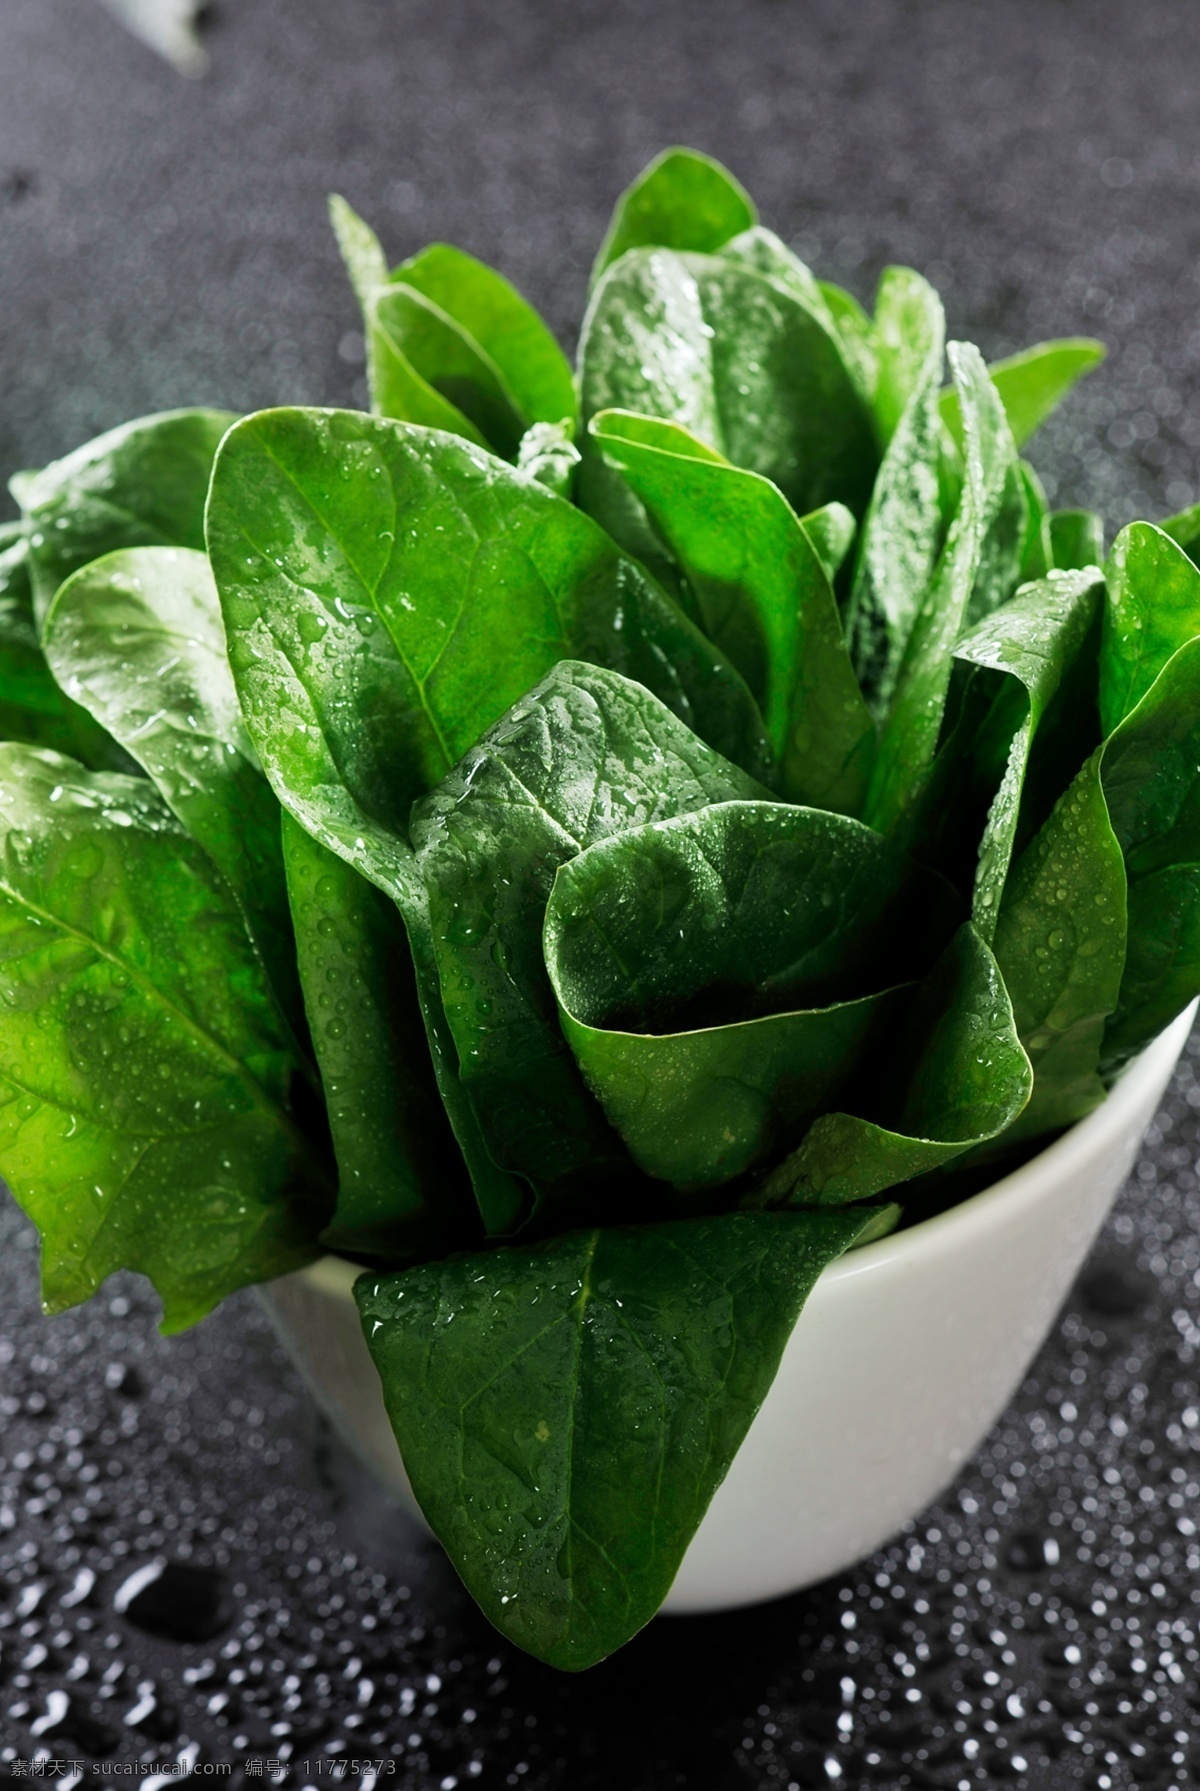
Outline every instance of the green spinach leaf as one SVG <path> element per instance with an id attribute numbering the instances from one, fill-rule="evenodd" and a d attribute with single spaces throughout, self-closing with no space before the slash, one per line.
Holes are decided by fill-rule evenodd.
<path id="1" fill-rule="evenodd" d="M 757 212 L 751 199 L 727 171 L 711 158 L 685 148 L 672 148 L 658 155 L 619 198 L 592 272 L 593 285 L 608 267 L 632 248 L 651 246 L 711 253 L 757 222 Z"/>
<path id="2" fill-rule="evenodd" d="M 896 1004 L 883 990 L 921 974 L 931 957 L 927 886 L 917 897 L 889 843 L 859 823 L 818 810 L 735 800 L 618 834 L 587 849 L 558 869 L 546 917 L 545 953 L 565 1036 L 594 1094 L 645 1173 L 685 1189 L 709 1188 L 745 1172 L 820 1111 Z M 877 949 L 882 918 L 894 947 L 883 964 Z"/>
<path id="3" fill-rule="evenodd" d="M 984 621 L 953 649 L 957 659 L 1010 676 L 1022 690 L 1021 717 L 1014 731 L 1002 780 L 991 803 L 980 847 L 973 902 L 973 922 L 985 941 L 992 942 L 1016 839 L 1022 794 L 1039 725 L 1081 649 L 1098 609 L 1103 582 L 1098 571 L 1049 574 Z"/>
<path id="4" fill-rule="evenodd" d="M 1157 526 L 1179 544 L 1194 562 L 1200 550 L 1200 505 L 1193 505 L 1176 515 L 1161 521 Z"/>
<path id="5" fill-rule="evenodd" d="M 817 283 L 842 347 L 843 358 L 860 395 L 873 413 L 878 376 L 878 349 L 874 323 L 854 296 L 837 285 L 824 281 Z"/>
<path id="6" fill-rule="evenodd" d="M 1105 345 L 1092 339 L 1076 338 L 1042 343 L 991 365 L 988 369 L 1004 407 L 1017 446 L 1023 446 L 1070 392 L 1079 379 L 1094 370 L 1106 357 Z M 943 420 L 960 446 L 964 438 L 963 419 L 958 393 L 952 389 L 941 395 Z"/>
<path id="7" fill-rule="evenodd" d="M 463 1078 L 496 1162 L 530 1179 L 547 1210 L 596 1198 L 611 1212 L 618 1187 L 632 1180 L 628 1155 L 584 1084 L 562 1034 L 542 952 L 542 924 L 556 869 L 583 849 L 615 833 L 732 798 L 764 795 L 752 779 L 709 749 L 647 690 L 611 672 L 564 661 L 487 732 L 412 815 L 412 835 L 428 892 L 439 985 Z"/>
<path id="8" fill-rule="evenodd" d="M 383 1381 L 385 1402 L 417 1499 L 473 1597 L 503 1634 L 550 1665 L 577 1672 L 603 1659 L 651 1619 L 667 1593 L 682 1556 L 769 1388 L 799 1312 L 821 1270 L 877 1221 L 877 1213 L 858 1211 L 789 1214 L 751 1213 L 567 1234 L 528 1248 L 511 1247 L 419 1266 L 389 1277 L 362 1276 L 355 1289 L 367 1341 Z"/>
<path id="9" fill-rule="evenodd" d="M 881 280 L 877 305 L 878 375 L 875 408 L 881 431 L 888 443 L 864 521 L 846 622 L 855 665 L 876 715 L 883 715 L 892 701 L 909 641 L 927 591 L 942 534 L 938 468 L 942 426 L 937 407 L 944 355 L 944 319 L 939 298 L 919 276 L 906 269 L 890 269 Z"/>
<path id="10" fill-rule="evenodd" d="M 21 480 L 19 500 L 28 520 L 34 616 L 39 627 L 60 584 L 83 565 L 119 548 L 162 545 L 201 549 L 204 545 L 204 512 L 213 460 L 220 440 L 235 418 L 228 412 L 197 409 L 165 413 L 127 423 L 80 447 L 68 456 Z"/>
<path id="11" fill-rule="evenodd" d="M 409 935 L 439 1082 L 489 1231 L 507 1233 L 526 1216 L 527 1188 L 494 1166 L 463 1088 L 439 996 L 425 892 L 407 840 L 408 810 L 518 697 L 564 656 L 606 661 L 643 681 L 727 755 L 763 769 L 769 761 L 756 708 L 732 668 L 586 517 L 513 469 L 455 439 L 347 413 L 278 411 L 250 418 L 230 434 L 215 470 L 209 514 L 210 546 L 224 613 L 231 662 L 249 732 L 279 798 L 309 832 L 375 882 L 400 905 Z M 513 650 L 500 658 L 491 644 L 497 632 Z"/>
<path id="12" fill-rule="evenodd" d="M 571 426 L 565 422 L 557 424 L 539 423 L 532 425 L 522 438 L 517 459 L 518 470 L 527 474 L 559 496 L 569 500 L 573 497 L 576 474 L 581 458 L 572 438 Z"/>
<path id="13" fill-rule="evenodd" d="M 680 426 L 623 412 L 603 412 L 592 420 L 591 432 L 610 465 L 618 467 L 668 545 L 693 594 L 704 629 L 743 675 L 762 711 L 785 797 L 854 814 L 865 798 L 875 743 L 875 724 L 861 696 L 845 643 L 836 601 L 818 550 L 777 487 L 761 476 L 730 466 Z M 849 515 L 840 506 L 833 526 Z"/>
<path id="14" fill-rule="evenodd" d="M 542 318 L 503 276 L 461 250 L 445 244 L 434 244 L 398 267 L 390 277 L 410 287 L 452 319 L 489 360 L 526 424 L 573 422 L 578 408 L 572 368 Z"/>
<path id="15" fill-rule="evenodd" d="M 283 799 L 306 805 L 351 841 L 374 822 L 403 839 L 412 801 L 442 778 L 479 736 L 562 657 L 605 664 L 645 683 L 714 748 L 756 773 L 768 763 L 758 710 L 732 667 L 590 520 L 539 485 L 462 441 L 391 422 L 340 412 L 278 410 L 249 418 L 230 433 L 216 467 L 209 513 L 210 550 L 223 605 L 230 656 L 249 732 Z"/>
<path id="16" fill-rule="evenodd" d="M 406 929 L 397 905 L 342 858 L 327 850 L 285 813 L 283 835 L 288 887 L 306 1004 L 325 1095 L 339 1176 L 336 1209 L 321 1239 L 331 1249 L 376 1256 L 396 1264 L 473 1242 L 471 1190 L 439 1095 L 420 1009 Z"/>
<path id="17" fill-rule="evenodd" d="M 369 377 L 375 414 L 423 426 L 445 428 L 481 445 L 490 446 L 506 458 L 514 458 L 526 424 L 500 374 L 483 350 L 441 309 L 403 283 L 376 288 L 367 302 L 366 316 Z"/>
<path id="18" fill-rule="evenodd" d="M 369 303 L 378 287 L 385 284 L 389 277 L 388 264 L 379 240 L 374 231 L 340 194 L 331 194 L 329 200 L 330 220 L 344 265 L 354 291 L 365 313 Z"/>
<path id="19" fill-rule="evenodd" d="M 1135 708 L 1121 721 L 1103 750 L 1103 786 L 1113 830 L 1124 857 L 1128 886 L 1128 942 L 1117 1004 L 1104 1036 L 1106 1067 L 1114 1067 L 1143 1046 L 1200 991 L 1200 941 L 1193 901 L 1200 865 L 1200 639 L 1190 639 L 1174 653 Z"/>
<path id="20" fill-rule="evenodd" d="M 47 747 L 67 754 L 93 770 L 124 770 L 132 767 L 125 754 L 88 714 L 65 695 L 56 682 L 40 646 L 34 620 L 30 580 L 28 536 L 23 523 L 0 526 L 0 740 Z"/>
<path id="21" fill-rule="evenodd" d="M 43 1298 L 53 1312 L 85 1299 L 118 1267 L 148 1274 L 163 1299 L 165 1331 L 193 1324 L 234 1288 L 296 1269 L 313 1257 L 327 1198 L 318 1154 L 288 1112 L 289 1085 L 296 1065 L 258 960 L 227 884 L 145 780 L 88 773 L 57 753 L 0 745 L 0 823 L 5 839 L 0 885 L 0 1163 L 13 1192 L 38 1225 L 43 1239 Z"/>
<path id="22" fill-rule="evenodd" d="M 800 515 L 834 499 L 861 513 L 869 497 L 878 457 L 870 415 L 847 370 L 838 337 L 829 320 L 775 281 L 729 258 L 634 248 L 609 270 L 594 292 L 584 325 L 580 351 L 581 412 L 585 426 L 600 410 L 621 409 L 678 422 L 735 464 L 774 480 Z M 580 501 L 624 545 L 645 557 L 646 527 L 617 477 L 583 441 Z"/>
<path id="23" fill-rule="evenodd" d="M 1010 871 L 993 947 L 1012 1003 L 1018 1033 L 1034 1070 L 1034 1089 L 1028 1106 L 1007 1135 L 1007 1142 L 1034 1136 L 1071 1124 L 1100 1103 L 1106 1093 L 1098 1071 L 1106 1021 L 1117 1005 L 1125 956 L 1127 919 L 1126 878 L 1120 845 L 1113 831 L 1101 778 L 1104 747 L 1093 754 Z"/>
<path id="24" fill-rule="evenodd" d="M 244 725 L 226 653 L 219 600 L 206 555 L 194 550 L 156 547 L 120 550 L 82 568 L 61 586 L 43 625 L 45 653 L 62 688 L 106 729 L 148 774 L 177 818 L 223 872 L 242 905 L 284 1010 L 294 1022 L 299 1015 L 299 995 L 280 841 L 280 808 L 265 780 Z"/>
<path id="25" fill-rule="evenodd" d="M 1200 572 L 1180 546 L 1161 530 L 1148 523 L 1135 522 L 1122 531 L 1115 542 L 1108 571 L 1108 591 L 1100 671 L 1100 703 L 1105 735 L 1111 733 L 1149 690 L 1175 652 L 1200 633 Z"/>
<path id="26" fill-rule="evenodd" d="M 751 1196 L 753 1206 L 828 1207 L 864 1199 L 945 1164 L 1007 1131 L 1025 1107 L 1033 1085 L 1032 1071 L 1015 1029 L 1013 1012 L 998 965 L 976 928 L 967 922 L 923 982 L 899 1032 L 859 1084 L 866 1097 L 863 1116 L 840 1111 L 819 1117 L 798 1149 L 780 1164 Z"/>
<path id="27" fill-rule="evenodd" d="M 1051 514 L 1048 518 L 1053 565 L 1060 570 L 1081 570 L 1090 566 L 1102 566 L 1104 562 L 1104 540 L 1102 519 L 1098 514 L 1084 510 L 1063 510 Z"/>
<path id="28" fill-rule="evenodd" d="M 892 827 L 920 792 L 936 750 L 949 682 L 952 648 L 961 628 L 981 564 L 985 538 L 1001 504 L 1015 456 L 1011 432 L 978 350 L 968 344 L 952 343 L 948 351 L 965 422 L 964 477 L 959 503 L 947 540 L 912 623 L 895 682 L 895 693 L 883 724 L 866 811 L 868 822 L 882 829 Z"/>

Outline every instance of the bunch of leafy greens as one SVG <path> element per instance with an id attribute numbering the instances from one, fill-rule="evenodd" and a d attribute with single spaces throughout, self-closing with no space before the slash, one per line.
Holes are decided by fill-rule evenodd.
<path id="1" fill-rule="evenodd" d="M 898 1222 L 897 1185 L 919 1212 L 964 1184 L 953 1179 L 1075 1121 L 1102 1100 L 1113 1074 L 1200 990 L 1200 521 L 1130 524 L 1104 560 L 1099 518 L 1050 509 L 1020 446 L 1102 351 L 1090 341 L 1048 343 L 988 369 L 971 345 L 945 342 L 940 300 L 916 272 L 888 269 L 872 315 L 808 271 L 711 160 L 672 150 L 624 194 L 600 253 L 575 373 L 535 312 L 497 272 L 441 244 L 389 271 L 374 235 L 339 199 L 333 219 L 363 311 L 374 414 L 284 408 L 242 418 L 195 410 L 135 421 L 12 485 L 23 515 L 0 536 L 0 1164 L 41 1233 L 47 1309 L 85 1299 L 117 1267 L 141 1269 L 163 1296 L 167 1331 L 190 1325 L 233 1288 L 297 1269 L 328 1247 L 361 1263 L 361 1318 L 417 1498 L 485 1613 L 523 1648 L 565 1669 L 598 1661 L 652 1616 L 766 1392 L 807 1293 L 826 1264 Z"/>

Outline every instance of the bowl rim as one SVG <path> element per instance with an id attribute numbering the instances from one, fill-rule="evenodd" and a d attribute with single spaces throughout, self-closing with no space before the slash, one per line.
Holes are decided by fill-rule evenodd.
<path id="1" fill-rule="evenodd" d="M 819 1281 L 824 1290 L 846 1280 L 903 1266 L 917 1256 L 952 1255 L 965 1234 L 985 1234 L 1053 1195 L 1063 1179 L 1079 1170 L 1090 1159 L 1121 1147 L 1148 1085 L 1167 1080 L 1190 1034 L 1200 1001 L 1198 997 L 1124 1068 L 1102 1104 L 1022 1165 L 975 1194 L 909 1228 L 897 1231 L 844 1255 L 825 1269 Z M 369 1269 L 333 1253 L 327 1253 L 295 1273 L 315 1289 L 335 1297 L 350 1299 L 354 1282 Z"/>

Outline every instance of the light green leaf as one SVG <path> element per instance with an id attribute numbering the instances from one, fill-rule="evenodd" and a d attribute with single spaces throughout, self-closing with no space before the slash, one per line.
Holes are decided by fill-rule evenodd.
<path id="1" fill-rule="evenodd" d="M 236 1287 L 292 1271 L 313 1257 L 327 1199 L 317 1153 L 288 1114 L 288 1090 L 295 1065 L 262 969 L 227 885 L 203 852 L 189 841 L 148 781 L 89 773 L 57 754 L 6 744 L 0 747 L 0 1160 L 6 1180 L 42 1233 L 44 1301 L 52 1312 L 84 1300 L 119 1267 L 145 1272 L 163 1297 L 165 1331 L 191 1325 Z"/>
<path id="2" fill-rule="evenodd" d="M 1098 514 L 1084 510 L 1065 510 L 1051 513 L 1048 520 L 1054 567 L 1064 571 L 1104 565 L 1104 534 L 1102 518 Z"/>
<path id="3" fill-rule="evenodd" d="M 157 547 L 122 550 L 87 564 L 61 586 L 44 623 L 44 644 L 49 663 L 62 688 L 106 729 L 148 774 L 179 821 L 224 873 L 244 910 L 285 1011 L 295 1019 L 300 1007 L 281 848 L 279 804 L 263 777 L 245 728 L 227 656 L 218 596 L 206 555 L 193 550 Z"/>
<path id="4" fill-rule="evenodd" d="M 388 265 L 382 248 L 373 230 L 349 205 L 341 195 L 331 194 L 329 200 L 329 213 L 339 250 L 353 289 L 365 313 L 375 290 L 388 280 Z"/>
<path id="5" fill-rule="evenodd" d="M 1182 548 L 1164 532 L 1148 523 L 1136 522 L 1123 529 L 1114 544 L 1108 570 L 1108 589 L 1100 672 L 1100 702 L 1104 733 L 1111 733 L 1147 693 L 1173 654 L 1200 633 L 1200 572 Z"/>
<path id="6" fill-rule="evenodd" d="M 873 412 L 878 376 L 878 349 L 874 324 L 857 299 L 836 284 L 818 280 L 819 288 L 840 340 L 844 359 L 861 397 Z"/>
<path id="7" fill-rule="evenodd" d="M 1176 515 L 1163 520 L 1157 526 L 1179 544 L 1194 562 L 1200 552 L 1200 505 L 1193 505 Z"/>
<path id="8" fill-rule="evenodd" d="M 1056 569 L 1050 525 L 1050 512 L 1045 490 L 1035 469 L 1026 460 L 1020 460 L 1019 469 L 1024 487 L 1026 504 L 1026 529 L 1018 583 L 1023 584 L 1044 578 L 1050 570 Z M 1064 567 L 1064 571 L 1078 568 Z"/>
<path id="9" fill-rule="evenodd" d="M 993 364 L 988 370 L 999 394 L 1018 448 L 1023 445 L 1066 397 L 1080 378 L 1094 370 L 1106 357 L 1105 345 L 1092 339 L 1078 338 L 1044 342 Z M 963 442 L 962 415 L 957 392 L 951 388 L 941 395 L 942 417 L 958 444 Z"/>
<path id="10" fill-rule="evenodd" d="M 747 193 L 720 164 L 705 155 L 683 148 L 672 148 L 658 155 L 619 198 L 591 275 L 594 285 L 606 269 L 630 249 L 643 246 L 712 252 L 756 222 L 757 212 Z"/>
<path id="11" fill-rule="evenodd" d="M 391 276 L 419 293 L 453 320 L 498 371 L 524 422 L 552 424 L 576 417 L 577 401 L 572 369 L 556 340 L 535 310 L 503 276 L 461 250 L 445 244 L 434 244 L 399 266 Z"/>
<path id="12" fill-rule="evenodd" d="M 568 500 L 572 497 L 577 469 L 582 457 L 573 442 L 570 423 L 565 421 L 557 424 L 538 423 L 531 426 L 522 439 L 517 460 L 518 470 L 535 479 L 557 495 Z"/>
<path id="13" fill-rule="evenodd" d="M 844 505 L 832 502 L 804 515 L 800 521 L 822 564 L 829 582 L 833 584 L 846 560 L 854 543 L 857 527 L 853 513 Z"/>

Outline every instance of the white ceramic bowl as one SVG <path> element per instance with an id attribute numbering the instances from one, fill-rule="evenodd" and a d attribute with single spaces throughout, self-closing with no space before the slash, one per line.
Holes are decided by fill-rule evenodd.
<path id="1" fill-rule="evenodd" d="M 1101 1107 L 1012 1175 L 941 1215 L 852 1253 L 824 1272 L 804 1308 L 763 1405 L 691 1544 L 663 1609 L 675 1612 L 717 1610 L 785 1594 L 836 1573 L 871 1552 L 931 1501 L 969 1457 L 1004 1408 L 1038 1349 L 1130 1167 L 1191 1028 L 1194 1004 L 1129 1067 Z M 421 1523 L 388 1421 L 351 1292 L 358 1268 L 329 1255 L 308 1268 L 259 1290 L 285 1343 L 326 1413 L 353 1449 Z"/>

